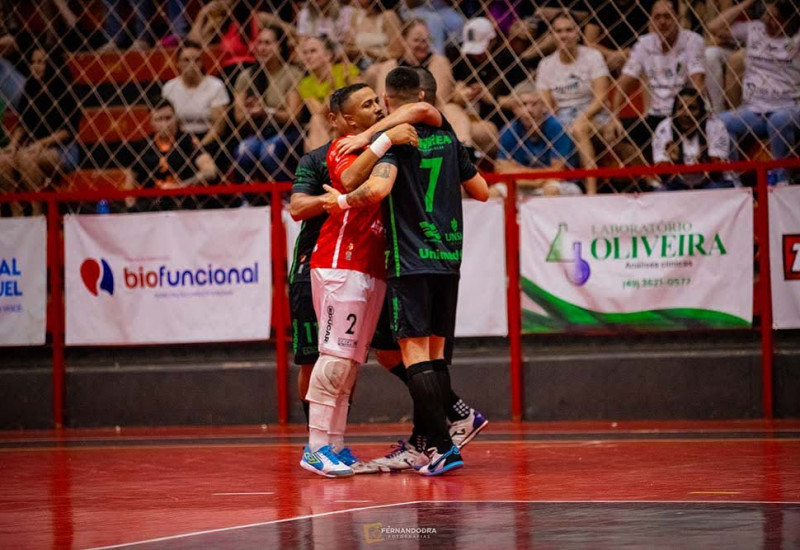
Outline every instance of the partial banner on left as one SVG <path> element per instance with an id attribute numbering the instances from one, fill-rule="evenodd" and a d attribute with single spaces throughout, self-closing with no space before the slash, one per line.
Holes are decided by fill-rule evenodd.
<path id="1" fill-rule="evenodd" d="M 0 218 L 0 346 L 41 345 L 45 343 L 47 290 L 46 281 L 46 219 L 42 216 L 23 218 Z"/>
<path id="2" fill-rule="evenodd" d="M 153 344 L 261 340 L 269 338 L 271 313 L 270 213 L 268 208 L 244 208 L 232 210 L 214 210 L 108 215 L 71 215 L 64 218 L 66 315 L 66 345 Z"/>

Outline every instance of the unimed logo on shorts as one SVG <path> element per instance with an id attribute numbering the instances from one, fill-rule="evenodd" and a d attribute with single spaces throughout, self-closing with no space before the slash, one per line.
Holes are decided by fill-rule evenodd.
<path id="1" fill-rule="evenodd" d="M 333 306 L 329 305 L 326 311 L 327 316 L 326 320 L 325 331 L 323 341 L 324 343 L 328 343 L 332 329 L 332 326 L 334 314 L 334 310 Z"/>
<path id="2" fill-rule="evenodd" d="M 800 280 L 800 234 L 793 234 L 789 235 L 783 235 L 782 239 L 783 243 L 782 252 L 783 250 L 783 266 L 784 280 Z"/>

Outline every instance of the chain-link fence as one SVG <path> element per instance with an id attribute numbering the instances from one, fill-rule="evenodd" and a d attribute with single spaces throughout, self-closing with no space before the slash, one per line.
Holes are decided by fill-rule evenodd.
<path id="1" fill-rule="evenodd" d="M 791 1 L 546 0 L 538 2 L 475 0 L 327 1 L 47 0 L 26 3 L 3 0 L 0 22 L 0 192 L 151 187 L 169 188 L 225 182 L 289 181 L 301 155 L 331 139 L 327 101 L 334 88 L 364 80 L 381 95 L 386 74 L 396 66 L 424 66 L 423 86 L 485 171 L 524 172 L 543 168 L 614 167 L 645 163 L 688 164 L 718 160 L 781 158 L 795 154 L 800 112 L 800 5 Z M 704 173 L 685 177 L 521 182 L 533 194 L 620 192 L 748 185 L 733 173 Z M 172 197 L 149 203 L 131 201 L 99 206 L 114 211 L 160 208 L 211 208 L 263 202 L 263 197 L 246 195 L 226 198 Z M 775 169 L 770 184 L 792 183 L 792 173 Z M 3 206 L 3 215 L 32 212 L 32 206 Z M 94 205 L 74 205 L 77 211 L 96 210 Z"/>

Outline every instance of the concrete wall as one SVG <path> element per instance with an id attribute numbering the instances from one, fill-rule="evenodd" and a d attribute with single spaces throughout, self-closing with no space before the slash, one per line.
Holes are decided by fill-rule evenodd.
<path id="1" fill-rule="evenodd" d="M 762 411 L 760 354 L 757 335 L 749 333 L 727 337 L 687 335 L 576 338 L 558 337 L 527 338 L 524 348 L 524 415 L 529 421 L 620 419 L 727 419 L 760 418 Z M 71 427 L 174 425 L 270 424 L 277 421 L 274 359 L 268 344 L 79 349 L 67 350 L 66 423 Z M 32 429 L 52 427 L 51 371 L 41 350 L 17 350 L 5 356 L 0 367 L 0 429 Z M 508 347 L 502 340 L 460 342 L 451 371 L 453 387 L 464 400 L 497 421 L 511 419 Z M 411 420 L 411 401 L 404 384 L 378 366 L 370 363 L 361 369 L 350 417 L 350 422 L 391 422 Z M 800 339 L 788 334 L 775 346 L 774 395 L 776 417 L 800 418 Z M 290 372 L 290 422 L 305 421 L 295 394 L 297 367 Z"/>

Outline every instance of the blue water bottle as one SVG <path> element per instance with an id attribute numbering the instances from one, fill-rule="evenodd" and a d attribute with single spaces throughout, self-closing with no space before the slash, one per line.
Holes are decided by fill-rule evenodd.
<path id="1" fill-rule="evenodd" d="M 96 211 L 99 214 L 109 214 L 110 212 L 110 205 L 108 201 L 104 199 L 103 199 L 99 201 L 98 200 Z"/>

